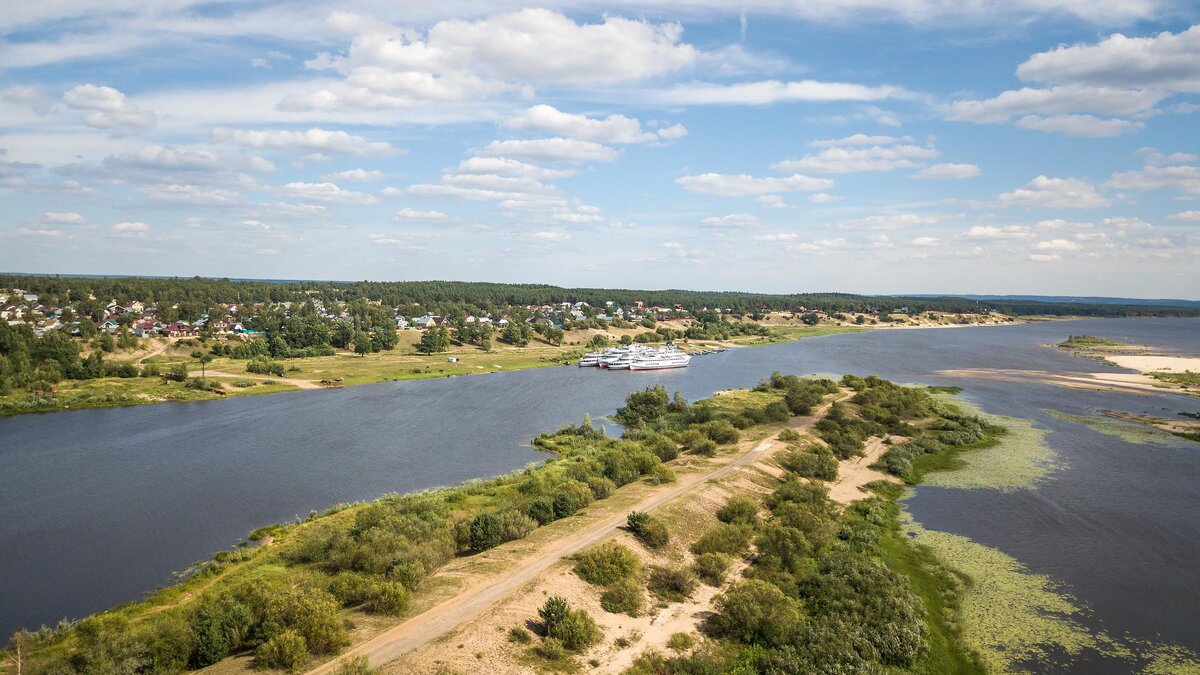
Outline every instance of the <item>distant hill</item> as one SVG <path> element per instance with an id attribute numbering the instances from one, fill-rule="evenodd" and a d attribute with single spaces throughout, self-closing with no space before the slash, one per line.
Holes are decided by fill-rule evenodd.
<path id="1" fill-rule="evenodd" d="M 962 298 L 987 302 L 1009 302 L 1013 301 L 1064 304 L 1099 305 L 1200 307 L 1200 301 L 1196 300 L 1174 299 L 1151 299 L 1093 296 L 1012 295 L 937 294 L 922 294 L 920 295 L 906 295 L 901 297 L 928 298 Z"/>

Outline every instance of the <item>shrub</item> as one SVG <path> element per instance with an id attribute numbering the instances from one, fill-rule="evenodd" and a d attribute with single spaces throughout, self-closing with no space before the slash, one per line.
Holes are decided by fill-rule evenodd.
<path id="1" fill-rule="evenodd" d="M 606 586 L 636 576 L 640 569 L 640 562 L 636 555 L 626 547 L 616 542 L 607 542 L 587 549 L 576 556 L 575 572 L 587 582 L 598 585 Z"/>
<path id="2" fill-rule="evenodd" d="M 554 624 L 553 628 L 549 632 L 549 638 L 560 640 L 566 649 L 578 652 L 586 649 L 600 640 L 601 631 L 590 615 L 585 610 L 569 610 L 563 618 Z"/>
<path id="3" fill-rule="evenodd" d="M 637 434 L 634 438 L 642 443 L 644 447 L 658 457 L 663 461 L 669 461 L 677 458 L 679 454 L 679 450 L 675 442 L 663 435 L 652 431 L 647 431 Z"/>
<path id="4" fill-rule="evenodd" d="M 595 500 L 600 500 L 608 498 L 616 489 L 615 483 L 611 480 L 603 476 L 592 476 L 587 478 L 586 482 Z"/>
<path id="5" fill-rule="evenodd" d="M 801 438 L 801 434 L 793 429 L 783 429 L 778 436 L 779 440 L 787 442 L 799 441 Z"/>
<path id="6" fill-rule="evenodd" d="M 642 585 L 630 577 L 616 582 L 603 592 L 600 597 L 601 606 L 606 612 L 624 614 L 635 617 L 639 614 L 642 608 L 644 595 Z"/>
<path id="7" fill-rule="evenodd" d="M 697 587 L 697 581 L 695 575 L 690 571 L 684 568 L 676 568 L 654 567 L 651 571 L 648 586 L 649 591 L 661 599 L 671 601 L 680 602 L 690 597 Z"/>
<path id="8" fill-rule="evenodd" d="M 780 646 L 786 643 L 789 632 L 799 619 L 796 601 L 786 596 L 780 589 L 765 581 L 753 579 L 740 582 L 716 600 L 717 613 L 712 620 L 712 625 L 717 634 L 733 638 L 745 643 L 772 646 Z"/>
<path id="9" fill-rule="evenodd" d="M 743 495 L 736 495 L 728 500 L 725 505 L 717 511 L 716 516 L 722 522 L 731 524 L 752 525 L 757 524 L 759 507 L 757 501 L 751 497 Z"/>
<path id="10" fill-rule="evenodd" d="M 683 652 L 689 650 L 694 646 L 695 642 L 694 638 L 689 633 L 678 632 L 671 635 L 666 644 L 669 649 L 678 652 Z"/>
<path id="11" fill-rule="evenodd" d="M 556 518 L 554 510 L 553 500 L 548 497 L 539 497 L 530 502 L 526 509 L 526 514 L 536 520 L 540 525 L 544 525 L 554 521 Z"/>
<path id="12" fill-rule="evenodd" d="M 740 439 L 740 434 L 736 428 L 729 422 L 724 420 L 714 420 L 703 425 L 701 430 L 713 441 L 722 445 L 735 443 Z"/>
<path id="13" fill-rule="evenodd" d="M 705 553 L 696 557 L 693 568 L 698 577 L 705 583 L 711 586 L 720 586 L 724 581 L 731 563 L 731 558 L 725 554 L 717 553 Z"/>
<path id="14" fill-rule="evenodd" d="M 335 575 L 329 586 L 329 591 L 342 605 L 347 607 L 362 604 L 372 597 L 376 591 L 376 580 L 365 574 L 349 571 L 343 571 Z"/>
<path id="15" fill-rule="evenodd" d="M 533 518 L 523 513 L 511 510 L 503 512 L 499 515 L 502 524 L 501 531 L 502 541 L 511 541 L 522 538 L 537 528 L 539 523 Z"/>
<path id="16" fill-rule="evenodd" d="M 644 545 L 652 549 L 658 549 L 667 545 L 670 539 L 668 530 L 662 521 L 645 513 L 633 512 L 627 518 L 627 526 Z"/>
<path id="17" fill-rule="evenodd" d="M 366 605 L 367 610 L 373 613 L 395 616 L 402 615 L 409 607 L 411 600 L 410 592 L 402 583 L 391 581 L 380 583 Z"/>
<path id="18" fill-rule="evenodd" d="M 538 612 L 543 624 L 547 635 L 556 625 L 566 617 L 570 610 L 569 606 L 565 599 L 560 596 L 550 596 Z"/>
<path id="19" fill-rule="evenodd" d="M 829 481 L 837 480 L 838 463 L 832 452 L 824 447 L 815 445 L 808 448 L 788 451 L 780 454 L 777 461 L 781 467 L 803 477 Z"/>
<path id="20" fill-rule="evenodd" d="M 707 457 L 714 457 L 717 453 L 718 447 L 716 442 L 710 439 L 706 438 L 691 447 L 691 451 L 695 454 Z"/>
<path id="21" fill-rule="evenodd" d="M 509 630 L 508 639 L 511 642 L 519 644 L 529 644 L 532 640 L 532 636 L 528 630 L 519 626 L 514 626 Z"/>
<path id="22" fill-rule="evenodd" d="M 370 667 L 368 657 L 364 655 L 356 655 L 343 660 L 336 671 L 336 675 L 377 675 L 379 671 Z"/>
<path id="23" fill-rule="evenodd" d="M 694 554 L 699 555 L 706 553 L 721 553 L 735 555 L 743 553 L 748 546 L 753 535 L 753 528 L 746 525 L 739 525 L 721 524 L 703 535 L 692 545 L 691 550 Z"/>
<path id="24" fill-rule="evenodd" d="M 676 482 L 676 474 L 671 468 L 663 464 L 656 464 L 651 469 L 649 473 L 648 479 L 650 483 L 658 485 Z"/>
<path id="25" fill-rule="evenodd" d="M 497 546 L 504 541 L 504 521 L 498 514 L 490 513 L 483 513 L 476 516 L 472 521 L 470 527 L 470 548 L 478 553 Z"/>
<path id="26" fill-rule="evenodd" d="M 764 409 L 763 413 L 766 421 L 771 422 L 786 422 L 790 417 L 790 411 L 786 403 L 777 401 L 768 404 Z"/>
<path id="27" fill-rule="evenodd" d="M 250 373 L 266 375 L 274 375 L 280 377 L 284 376 L 284 370 L 283 365 L 264 356 L 260 356 L 254 358 L 247 363 L 246 367 L 246 371 Z"/>
<path id="28" fill-rule="evenodd" d="M 299 633 L 293 630 L 285 630 L 258 647 L 255 654 L 255 664 L 262 667 L 285 670 L 290 673 L 297 673 L 309 658 L 309 654 L 305 640 Z"/>
<path id="29" fill-rule="evenodd" d="M 235 387 L 240 388 L 246 388 L 253 387 L 258 385 L 258 381 L 254 380 L 244 379 L 237 379 L 231 384 Z"/>
<path id="30" fill-rule="evenodd" d="M 556 638 L 548 637 L 541 644 L 537 646 L 536 651 L 539 655 L 546 659 L 554 661 L 562 659 L 569 654 L 562 641 Z"/>

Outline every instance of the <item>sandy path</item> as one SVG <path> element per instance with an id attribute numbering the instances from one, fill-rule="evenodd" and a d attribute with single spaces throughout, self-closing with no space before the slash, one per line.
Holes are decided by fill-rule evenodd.
<path id="1" fill-rule="evenodd" d="M 250 379 L 260 381 L 271 380 L 278 383 L 291 385 L 303 389 L 320 389 L 325 388 L 320 385 L 311 381 L 305 380 L 287 378 L 260 376 L 248 373 L 244 373 L 236 374 L 208 369 L 205 376 L 224 377 L 228 377 L 242 379 Z"/>
<path id="2" fill-rule="evenodd" d="M 309 671 L 310 675 L 333 673 L 344 658 L 365 654 L 373 667 L 381 666 L 448 632 L 484 611 L 510 592 L 529 582 L 561 559 L 601 541 L 626 522 L 627 512 L 623 512 L 592 524 L 570 536 L 563 537 L 538 554 L 520 562 L 517 567 L 481 581 L 454 596 L 363 643 L 350 649 L 338 657 Z M 749 450 L 711 471 L 682 477 L 666 491 L 650 496 L 628 510 L 648 512 L 758 460 L 764 451 L 782 443 L 773 434 Z M 830 405 L 826 404 L 812 416 L 798 421 L 797 427 L 812 426 Z"/>
<path id="3" fill-rule="evenodd" d="M 135 363 L 140 364 L 144 363 L 149 358 L 163 354 L 170 345 L 170 341 L 164 341 L 153 346 L 150 351 L 135 361 Z"/>
<path id="4" fill-rule="evenodd" d="M 900 483 L 899 479 L 889 474 L 870 468 L 887 450 L 891 446 L 885 445 L 882 438 L 871 438 L 864 447 L 864 456 L 840 461 L 838 467 L 838 479 L 830 485 L 830 498 L 844 505 L 865 498 L 870 495 L 861 488 L 865 485 L 878 480 Z"/>

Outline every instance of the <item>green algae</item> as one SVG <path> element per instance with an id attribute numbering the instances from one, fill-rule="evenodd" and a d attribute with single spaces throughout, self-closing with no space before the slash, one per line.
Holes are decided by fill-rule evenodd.
<path id="1" fill-rule="evenodd" d="M 1089 614 L 1087 608 L 1050 577 L 1032 572 L 1018 560 L 996 549 L 975 542 L 964 536 L 923 528 L 906 509 L 901 511 L 901 526 L 914 543 L 927 549 L 940 561 L 964 579 L 965 591 L 961 598 L 960 617 L 964 644 L 979 655 L 989 671 L 1002 673 L 1023 672 L 1028 664 L 1042 664 L 1091 652 L 1142 666 L 1141 672 L 1156 675 L 1200 672 L 1200 657 L 1182 646 L 1143 642 L 1113 636 L 1083 624 L 1081 619 Z"/>
<path id="2" fill-rule="evenodd" d="M 1181 445 L 1185 444 L 1181 438 L 1170 433 L 1153 427 L 1133 422 L 1126 422 L 1104 417 L 1097 417 L 1069 414 L 1054 410 L 1045 410 L 1047 414 L 1058 420 L 1085 426 L 1099 433 L 1120 437 L 1127 442 L 1140 445 L 1152 444 L 1161 445 Z"/>
<path id="3" fill-rule="evenodd" d="M 1008 430 L 1005 434 L 996 437 L 996 444 L 961 452 L 956 457 L 965 464 L 952 470 L 926 473 L 921 482 L 925 485 L 958 489 L 989 489 L 1007 492 L 1036 487 L 1049 473 L 1066 468 L 1055 453 L 1045 442 L 1046 431 L 1036 428 L 1030 420 L 987 414 L 961 397 L 934 395 L 943 404 L 955 406 L 967 414 L 977 415 L 992 424 L 1003 426 Z"/>

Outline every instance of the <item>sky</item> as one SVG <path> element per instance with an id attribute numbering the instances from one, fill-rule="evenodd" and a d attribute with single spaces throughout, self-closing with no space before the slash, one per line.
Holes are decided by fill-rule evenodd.
<path id="1" fill-rule="evenodd" d="M 1186 0 L 750 0 L 548 1 L 532 6 L 503 0 L 375 1 L 45 0 L 8 5 L 0 16 L 0 272 L 353 280 L 455 279 L 601 287 L 864 293 L 1027 293 L 1200 299 L 1200 7 Z"/>

